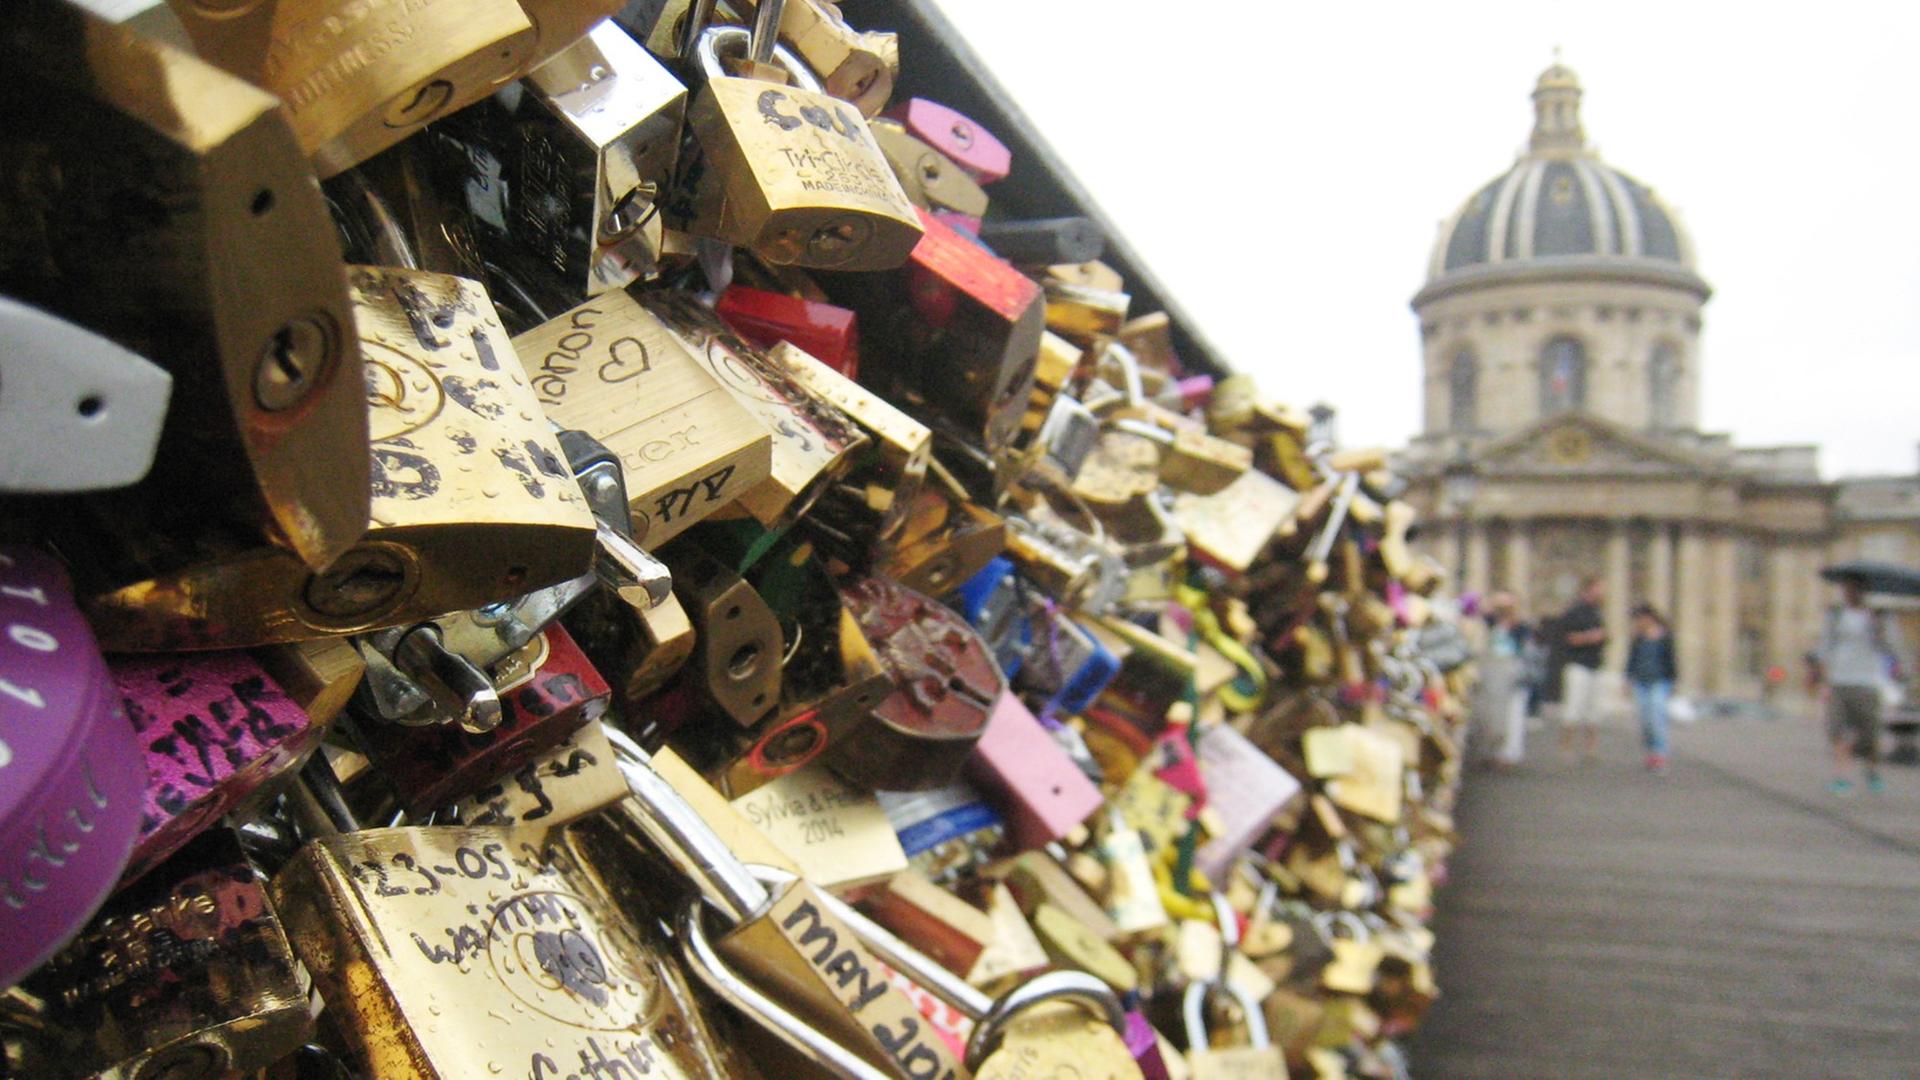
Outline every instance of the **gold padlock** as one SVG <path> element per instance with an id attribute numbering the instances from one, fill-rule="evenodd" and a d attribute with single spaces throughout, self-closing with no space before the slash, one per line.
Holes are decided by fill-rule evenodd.
<path id="1" fill-rule="evenodd" d="M 1285 1080 L 1287 1073 L 1284 1050 L 1271 1044 L 1264 1015 L 1257 1000 L 1228 982 L 1196 982 L 1188 984 L 1182 1000 L 1182 1011 L 1189 1048 L 1188 1055 L 1193 1080 Z M 1214 992 L 1223 992 L 1237 1001 L 1250 1039 L 1244 1047 L 1218 1048 L 1210 1045 L 1204 1015 L 1207 1000 Z"/>
<path id="2" fill-rule="evenodd" d="M 898 39 L 894 33 L 852 30 L 833 3 L 822 0 L 788 0 L 779 17 L 779 35 L 820 79 L 825 93 L 853 104 L 869 120 L 878 114 L 890 98 L 899 68 Z M 744 0 L 734 6 L 757 13 L 757 0 Z"/>
<path id="3" fill-rule="evenodd" d="M 786 652 L 780 623 L 764 600 L 740 575 L 689 540 L 661 552 L 673 571 L 673 585 L 694 626 L 696 646 L 692 664 L 688 671 L 700 693 L 714 702 L 740 727 L 751 727 L 776 706 L 780 698 L 782 658 Z"/>
<path id="4" fill-rule="evenodd" d="M 874 120 L 871 125 L 872 134 L 908 198 L 914 205 L 931 210 L 946 210 L 977 218 L 986 215 L 989 198 L 982 188 L 953 162 L 924 142 L 909 134 L 901 123 L 891 120 Z"/>
<path id="5" fill-rule="evenodd" d="M 667 207 L 670 226 L 750 249 L 771 263 L 843 270 L 879 270 L 900 267 L 922 235 L 918 219 L 858 110 L 825 94 L 791 55 L 782 57 L 767 33 L 753 38 L 741 27 L 712 27 L 695 44 L 699 68 L 709 76 L 688 107 L 688 123 L 694 137 L 692 160 L 682 161 L 683 188 Z M 776 58 L 801 85 L 728 75 L 722 66 L 722 55 L 745 55 L 768 71 Z"/>
<path id="6" fill-rule="evenodd" d="M 168 0 L 202 58 L 275 94 L 285 102 L 302 150 L 326 177 L 358 164 L 427 123 L 479 100 L 541 60 L 542 36 L 515 0 L 483 0 L 471 4 L 371 2 L 364 0 L 275 0 L 263 3 L 205 3 L 200 0 Z M 552 41 L 552 52 L 564 47 L 571 39 Z M 596 0 L 597 9 L 616 6 Z"/>
<path id="7" fill-rule="evenodd" d="M 325 569 L 367 528 L 365 445 L 367 413 L 340 251 L 327 211 L 278 101 L 210 65 L 57 0 L 18 4 L 0 49 L 0 172 L 11 195 L 0 203 L 0 292 L 89 328 L 172 372 L 173 389 L 154 470 L 142 485 L 113 497 L 139 545 L 156 532 L 249 530 L 292 551 L 311 569 Z M 99 397 L 82 397 L 75 406 L 85 416 L 105 405 Z M 150 570 L 167 573 L 191 558 L 184 556 Z"/>
<path id="8" fill-rule="evenodd" d="M 157 650 L 294 641 L 400 625 L 452 611 L 472 609 L 586 574 L 594 556 L 596 522 L 482 288 L 473 281 L 421 272 L 355 266 L 350 273 L 356 323 L 369 373 L 364 388 L 371 415 L 371 508 L 364 538 L 322 573 L 310 574 L 290 554 L 273 548 L 244 551 L 92 597 L 90 606 L 100 638 L 122 650 Z"/>
<path id="9" fill-rule="evenodd" d="M 624 290 L 610 290 L 516 338 L 514 344 L 536 397 L 554 423 L 586 431 L 618 455 L 624 470 L 635 541 L 655 548 L 767 480 L 771 470 L 771 437 L 763 425 L 728 393 L 686 342 Z"/>
<path id="10" fill-rule="evenodd" d="M 1046 296 L 1045 315 L 1047 329 L 1083 347 L 1093 344 L 1096 339 L 1110 337 L 1119 331 L 1126 318 L 1130 297 L 1124 292 L 1110 291 L 1053 280 L 1043 282 Z"/>

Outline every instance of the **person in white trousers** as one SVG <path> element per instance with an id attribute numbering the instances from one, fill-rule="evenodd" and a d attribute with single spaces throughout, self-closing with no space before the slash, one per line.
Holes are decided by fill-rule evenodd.
<path id="1" fill-rule="evenodd" d="M 1497 592 L 1489 598 L 1486 613 L 1489 634 L 1480 667 L 1480 681 L 1476 710 L 1480 728 L 1493 748 L 1490 758 L 1496 769 L 1511 770 L 1524 758 L 1525 730 L 1531 686 L 1525 654 L 1532 628 L 1521 619 L 1518 597 L 1508 592 Z"/>

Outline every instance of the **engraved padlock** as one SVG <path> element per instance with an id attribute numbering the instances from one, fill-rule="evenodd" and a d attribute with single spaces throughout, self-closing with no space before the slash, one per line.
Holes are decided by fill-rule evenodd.
<path id="1" fill-rule="evenodd" d="M 1285 1080 L 1287 1072 L 1283 1048 L 1272 1045 L 1261 1004 L 1229 980 L 1189 982 L 1182 999 L 1182 1012 L 1188 1046 L 1188 1058 L 1194 1080 Z M 1205 1018 L 1208 999 L 1218 992 L 1235 999 L 1248 1034 L 1248 1045 L 1240 1047 L 1216 1048 L 1210 1044 Z"/>
<path id="2" fill-rule="evenodd" d="M 262 879 L 232 830 L 218 825 L 193 840 L 135 884 L 117 893 L 78 937 L 23 984 L 45 1003 L 46 1019 L 79 1039 L 61 1048 L 58 1058 L 17 1074 L 52 1077 L 165 1077 L 171 1080 L 210 1080 L 265 1066 L 296 1050 L 313 1032 L 309 979 L 296 961 Z"/>
<path id="3" fill-rule="evenodd" d="M 451 810 L 460 824 L 499 827 L 524 825 L 555 829 L 613 805 L 628 796 L 627 786 L 618 769 L 611 746 L 600 723 L 589 723 L 575 730 L 566 739 L 498 781 L 475 790 L 457 802 Z"/>
<path id="4" fill-rule="evenodd" d="M 238 529 L 289 548 L 313 570 L 330 565 L 366 528 L 367 496 L 362 452 L 368 419 L 339 250 L 318 191 L 277 100 L 201 61 L 58 0 L 31 0 L 0 44 L 0 151 L 11 196 L 0 211 L 0 292 L 108 338 L 176 376 L 154 469 L 145 482 L 114 498 L 134 521 L 134 540 L 156 530 L 182 535 Z M 84 396 L 66 405 L 83 416 L 100 414 L 111 402 Z M 330 463 L 322 476 L 310 467 L 316 460 Z"/>
<path id="5" fill-rule="evenodd" d="M 941 1043 L 928 1032 L 910 1003 L 889 985 L 853 930 L 840 922 L 826 905 L 825 895 L 797 879 L 769 889 L 732 853 L 700 812 L 652 767 L 645 754 L 623 736 L 610 731 L 634 796 L 624 806 L 619 826 L 639 831 L 651 847 L 691 881 L 695 892 L 677 921 L 686 947 L 698 951 L 716 914 L 728 924 L 708 950 L 747 975 L 746 981 L 884 1075 L 900 1077 L 966 1076 Z M 712 967 L 696 955 L 688 957 L 703 974 Z"/>
<path id="6" fill-rule="evenodd" d="M 858 109 L 826 95 L 794 56 L 775 46 L 766 13 L 778 20 L 782 0 L 761 0 L 757 32 L 723 25 L 707 29 L 696 42 L 697 68 L 707 76 L 687 109 L 692 142 L 683 152 L 681 188 L 667 206 L 669 225 L 749 249 L 769 262 L 841 270 L 884 270 L 901 266 L 920 239 L 923 228 Z M 801 85 L 729 74 L 722 63 L 726 56 L 744 56 L 766 73 L 782 69 Z"/>
<path id="7" fill-rule="evenodd" d="M 536 397 L 554 422 L 584 431 L 617 453 L 624 471 L 635 541 L 656 548 L 694 523 L 723 508 L 769 478 L 772 458 L 771 437 L 763 425 L 727 392 L 690 345 L 625 290 L 610 290 L 518 337 L 513 342 Z"/>
<path id="8" fill-rule="evenodd" d="M 440 613 L 474 609 L 582 575 L 593 565 L 597 524 L 482 289 L 476 282 L 435 274 L 356 266 L 351 273 L 357 320 L 369 374 L 361 392 L 373 419 L 372 444 L 353 458 L 372 461 L 371 510 L 363 540 L 322 573 L 309 573 L 291 555 L 268 547 L 239 550 L 89 597 L 90 615 L 111 649 L 154 650 L 264 644 L 411 624 Z"/>
<path id="9" fill-rule="evenodd" d="M 311 157 L 322 175 L 329 176 L 358 164 L 437 118 L 468 106 L 570 42 L 563 34 L 541 34 L 515 0 L 483 0 L 476 4 L 369 4 L 352 0 L 273 0 L 263 3 L 204 3 L 193 0 L 168 0 L 200 56 L 284 100 L 302 157 Z M 610 3 L 594 0 L 603 16 Z M 560 13 L 559 4 L 537 5 Z"/>
<path id="10" fill-rule="evenodd" d="M 140 829 L 125 880 L 135 880 L 240 804 L 257 789 L 293 769 L 316 747 L 324 733 L 245 651 L 115 656 L 108 661 L 113 680 L 144 754 L 148 776 Z"/>
<path id="11" fill-rule="evenodd" d="M 327 835 L 325 819 L 314 822 L 321 831 L 272 880 L 271 893 L 294 947 L 326 1001 L 333 1026 L 361 1071 L 373 1077 L 468 1078 L 510 1068 L 522 1076 L 659 1075 L 688 1079 L 727 1074 L 727 1062 L 651 924 L 629 916 L 563 835 L 532 826 L 516 828 L 447 826 L 375 829 Z"/>
<path id="12" fill-rule="evenodd" d="M 142 479 L 152 466 L 172 389 L 172 377 L 167 371 L 87 328 L 0 295 L 0 433 L 0 493 L 56 493 L 120 488 Z"/>
<path id="13" fill-rule="evenodd" d="M 64 572 L 51 556 L 25 547 L 0 546 L 0 760 L 7 780 L 0 788 L 0 906 L 10 932 L 0 938 L 0 988 L 10 986 L 78 931 L 119 880 L 140 827 L 147 773 L 140 747 L 93 638 L 74 603 Z"/>

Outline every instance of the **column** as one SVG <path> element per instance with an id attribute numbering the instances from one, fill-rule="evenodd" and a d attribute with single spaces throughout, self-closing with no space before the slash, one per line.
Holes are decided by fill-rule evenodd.
<path id="1" fill-rule="evenodd" d="M 1515 593 L 1524 611 L 1534 612 L 1534 599 L 1531 595 L 1531 520 L 1514 520 L 1509 523 L 1504 570 L 1507 588 Z"/>
<path id="2" fill-rule="evenodd" d="M 1627 522 L 1616 520 L 1609 524 L 1606 544 L 1604 617 L 1608 634 L 1607 667 L 1614 670 L 1623 669 L 1630 638 L 1629 613 L 1633 602 L 1631 593 L 1630 554 Z"/>
<path id="3" fill-rule="evenodd" d="M 1488 526 L 1484 521 L 1474 520 L 1468 523 L 1466 558 L 1466 580 L 1463 586 L 1466 590 L 1484 594 L 1489 586 L 1490 560 Z"/>
<path id="4" fill-rule="evenodd" d="M 1651 533 L 1648 548 L 1648 575 L 1646 600 L 1671 620 L 1674 607 L 1673 584 L 1673 546 L 1671 525 L 1663 521 L 1655 521 L 1650 524 Z"/>
<path id="5" fill-rule="evenodd" d="M 1712 666 L 1708 683 L 1717 693 L 1729 693 L 1747 677 L 1736 667 L 1738 655 L 1739 578 L 1737 564 L 1737 537 L 1724 531 L 1711 540 L 1711 568 L 1712 584 L 1709 662 Z"/>
<path id="6" fill-rule="evenodd" d="M 1788 541 L 1780 540 L 1768 552 L 1768 598 L 1767 617 L 1768 633 L 1764 663 L 1769 666 L 1780 665 L 1792 675 L 1796 657 L 1803 650 L 1795 648 L 1795 640 L 1799 633 L 1801 584 L 1798 580 L 1801 562 L 1797 548 Z"/>
<path id="7" fill-rule="evenodd" d="M 1428 524 L 1426 535 L 1431 538 L 1422 541 L 1422 546 L 1436 561 L 1448 578 L 1448 591 L 1456 595 L 1463 589 L 1463 582 L 1459 580 L 1460 526 L 1457 520 Z"/>
<path id="8" fill-rule="evenodd" d="M 1681 525 L 1675 572 L 1675 600 L 1672 616 L 1677 661 L 1682 691 L 1688 694 L 1697 694 L 1705 689 L 1708 664 L 1705 648 L 1707 611 L 1706 540 L 1698 524 Z"/>

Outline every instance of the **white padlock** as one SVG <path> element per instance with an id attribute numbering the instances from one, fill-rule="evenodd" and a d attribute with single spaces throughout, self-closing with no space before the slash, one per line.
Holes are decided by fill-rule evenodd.
<path id="1" fill-rule="evenodd" d="M 43 494 L 102 490 L 127 486 L 143 478 L 152 466 L 172 388 L 172 376 L 150 361 L 87 329 L 14 300 L 0 296 L 0 491 Z"/>

